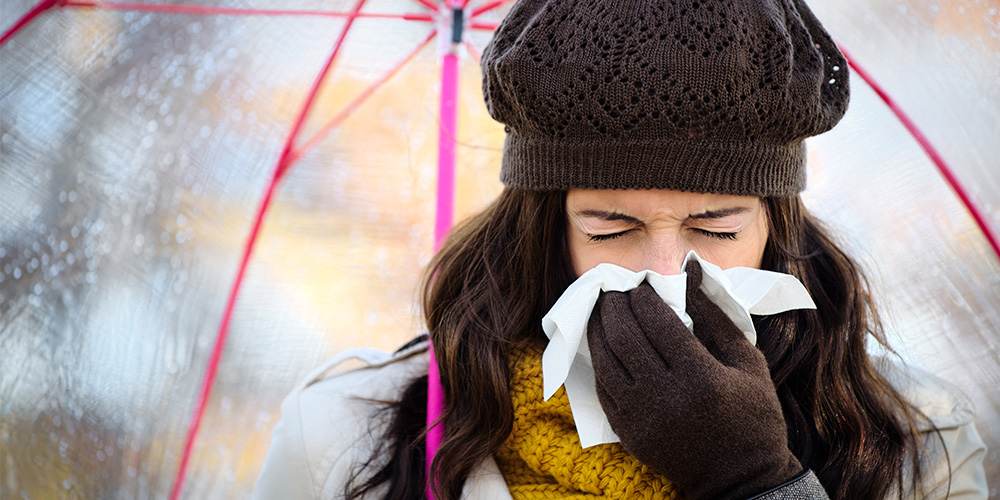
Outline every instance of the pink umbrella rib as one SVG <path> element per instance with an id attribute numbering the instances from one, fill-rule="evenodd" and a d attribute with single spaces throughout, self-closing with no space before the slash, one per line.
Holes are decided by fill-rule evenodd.
<path id="1" fill-rule="evenodd" d="M 421 13 L 394 14 L 372 13 L 359 13 L 355 15 L 349 12 L 298 10 L 253 9 L 195 5 L 165 4 L 156 4 L 132 2 L 107 2 L 84 0 L 67 0 L 62 4 L 66 7 L 89 8 L 112 10 L 121 10 L 206 15 L 233 15 L 298 16 L 332 17 L 339 18 L 382 18 L 429 22 L 433 20 L 432 15 Z"/>
<path id="2" fill-rule="evenodd" d="M 469 41 L 465 39 L 464 44 L 466 47 L 468 52 L 473 58 L 477 64 L 481 61 L 481 52 Z"/>
<path id="3" fill-rule="evenodd" d="M 292 164 L 289 160 L 292 158 L 294 142 L 298 135 L 317 95 L 320 87 L 327 74 L 332 67 L 333 63 L 343 44 L 356 16 L 352 16 L 344 27 L 335 43 L 334 50 L 323 69 L 315 81 L 300 115 L 293 126 L 284 147 L 279 165 L 279 171 L 278 175 L 282 176 Z M 351 13 L 358 14 L 367 0 L 358 0 L 358 1 Z"/>
<path id="4" fill-rule="evenodd" d="M 489 31 L 495 31 L 499 25 L 499 23 L 488 23 L 475 21 L 469 24 L 470 29 L 482 30 Z"/>
<path id="5" fill-rule="evenodd" d="M 219 327 L 190 425 L 180 463 L 170 496 L 170 500 L 177 500 L 182 492 L 188 466 L 193 448 L 222 355 L 232 315 L 241 285 L 264 219 L 278 182 L 290 166 L 289 161 L 292 145 L 302 126 L 311 108 L 320 87 L 330 69 L 356 16 L 350 17 L 336 42 L 333 50 L 325 65 L 315 80 L 285 142 L 282 151 L 257 212 L 251 232 L 245 245 L 240 265 L 229 295 L 222 320 Z M 359 13 L 366 0 L 359 0 L 351 13 Z"/>
<path id="6" fill-rule="evenodd" d="M 314 147 L 333 129 L 338 126 L 347 118 L 379 88 L 384 84 L 433 40 L 438 31 L 434 30 L 414 50 L 392 68 L 378 80 L 373 83 L 335 115 L 321 130 L 312 137 L 301 147 L 295 150 L 290 157 L 289 163 L 294 163 Z"/>
<path id="7" fill-rule="evenodd" d="M 33 21 L 39 15 L 49 9 L 60 5 L 62 0 L 42 0 L 17 21 L 14 25 L 0 36 L 0 46 Z"/>
<path id="8" fill-rule="evenodd" d="M 942 176 L 970 213 L 991 247 L 996 256 L 1000 261 L 1000 244 L 997 237 L 978 204 L 974 201 L 946 161 L 916 124 L 874 79 L 869 73 L 856 62 L 842 46 L 839 47 L 847 60 L 849 65 L 875 92 L 895 115 L 932 161 Z"/>
<path id="9" fill-rule="evenodd" d="M 258 237 L 265 214 L 268 209 L 279 178 L 280 162 L 266 189 L 263 199 L 258 208 L 250 234 L 246 243 L 235 281 L 231 289 L 216 339 L 208 361 L 200 392 L 195 408 L 195 413 L 190 424 L 181 460 L 170 496 L 170 500 L 177 500 L 183 488 L 187 469 L 193 447 L 217 371 L 227 336 L 228 330 L 236 299 L 245 274 L 252 251 Z"/>
<path id="10" fill-rule="evenodd" d="M 471 13 L 469 17 L 473 18 L 497 8 L 512 0 L 495 0 L 474 9 Z"/>
<path id="11" fill-rule="evenodd" d="M 438 12 L 439 10 L 439 5 L 434 4 L 434 3 L 429 0 L 413 0 L 423 5 L 427 8 L 434 12 Z"/>

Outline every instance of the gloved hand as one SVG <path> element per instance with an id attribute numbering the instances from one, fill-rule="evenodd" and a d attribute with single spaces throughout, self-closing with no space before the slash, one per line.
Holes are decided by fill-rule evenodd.
<path id="1" fill-rule="evenodd" d="M 687 500 L 744 500 L 795 478 L 804 469 L 787 446 L 787 431 L 780 404 L 763 355 L 700 289 L 702 270 L 696 261 L 687 265 L 687 308 L 694 322 L 694 335 L 646 281 L 630 292 L 606 292 L 601 295 L 589 321 L 588 340 L 596 377 L 598 397 L 614 432 L 618 434 L 626 451 L 673 482 Z"/>

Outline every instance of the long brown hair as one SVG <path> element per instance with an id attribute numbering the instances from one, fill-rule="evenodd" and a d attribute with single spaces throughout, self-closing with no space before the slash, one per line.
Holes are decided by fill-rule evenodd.
<path id="1" fill-rule="evenodd" d="M 789 430 L 789 447 L 805 466 L 814 471 L 833 499 L 882 499 L 903 480 L 908 451 L 916 485 L 919 475 L 920 436 L 915 424 L 919 414 L 872 366 L 865 347 L 869 334 L 881 345 L 887 345 L 860 269 L 834 242 L 796 198 L 764 199 L 771 228 L 761 268 L 794 275 L 804 283 L 816 302 L 817 310 L 795 311 L 757 319 L 758 345 L 768 361 Z M 444 415 L 446 434 L 433 462 L 435 497 L 444 500 L 458 500 L 466 480 L 479 465 L 494 454 L 510 432 L 514 417 L 508 384 L 508 357 L 515 348 L 543 338 L 540 320 L 574 278 L 566 238 L 565 193 L 506 189 L 490 207 L 457 227 L 426 273 L 423 295 L 424 314 L 436 354 L 446 399 Z M 360 467 L 346 490 L 348 499 L 359 498 L 387 484 L 385 499 L 416 499 L 424 496 L 424 404 L 426 376 L 414 381 L 400 400 L 387 407 L 390 425 L 372 459 Z M 378 469 L 361 482 L 362 470 Z"/>
<path id="2" fill-rule="evenodd" d="M 758 345 L 768 362 L 789 431 L 789 446 L 803 465 L 815 472 L 832 499 L 884 499 L 893 486 L 899 486 L 902 498 L 904 474 L 909 458 L 914 486 L 921 477 L 919 459 L 923 444 L 917 426 L 921 413 L 889 384 L 873 365 L 867 351 L 868 335 L 891 352 L 862 271 L 808 212 L 799 197 L 765 199 L 770 229 L 761 268 L 794 275 L 805 285 L 817 306 L 815 310 L 798 310 L 757 319 Z"/>

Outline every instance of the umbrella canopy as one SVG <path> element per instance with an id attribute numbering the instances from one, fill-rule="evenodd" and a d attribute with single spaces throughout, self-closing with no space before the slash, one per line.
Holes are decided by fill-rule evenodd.
<path id="1" fill-rule="evenodd" d="M 263 457 L 282 397 L 306 371 L 339 350 L 364 344 L 391 350 L 422 330 L 415 293 L 420 271 L 434 251 L 442 57 L 452 46 L 428 38 L 434 29 L 448 33 L 450 16 L 436 16 L 437 2 L 409 0 L 254 2 L 205 2 L 217 10 L 178 13 L 143 5 L 66 5 L 46 10 L 0 46 L 0 444 L 0 497 L 164 497 L 173 489 L 218 328 L 262 201 L 309 95 L 348 23 L 353 25 L 291 145 L 294 159 L 277 184 L 233 311 L 230 332 L 192 454 L 184 497 L 246 497 Z M 875 93 L 855 77 L 853 105 L 841 126 L 811 142 L 809 204 L 835 228 L 876 277 L 890 330 L 904 355 L 963 387 L 978 404 L 981 430 L 992 447 L 1000 447 L 998 332 L 1000 328 L 1000 264 L 982 230 L 927 156 Z M 1000 61 L 999 13 L 985 2 L 814 1 L 810 4 L 833 35 L 910 116 L 948 163 L 988 227 L 1000 220 L 1000 176 L 996 171 Z M 483 109 L 476 56 L 490 35 L 468 24 L 458 56 L 456 217 L 471 214 L 495 195 L 503 131 Z M 7 31 L 36 3 L 6 0 L 0 7 L 0 31 Z M 506 10 L 499 6 L 475 18 L 488 29 Z M 1000 482 L 1000 464 L 995 456 L 987 465 L 992 483 Z M 473 1 L 468 13 L 497 5 Z"/>

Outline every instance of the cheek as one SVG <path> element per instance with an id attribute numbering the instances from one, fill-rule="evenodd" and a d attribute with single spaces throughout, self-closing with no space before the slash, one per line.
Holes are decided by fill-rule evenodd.
<path id="1" fill-rule="evenodd" d="M 752 263 L 746 267 L 760 268 L 764 251 L 766 247 L 769 236 L 769 225 L 766 218 L 766 214 L 763 210 L 757 222 L 753 243 L 748 250 L 753 257 Z"/>
<path id="2" fill-rule="evenodd" d="M 763 255 L 768 235 L 766 222 L 751 225 L 742 231 L 738 239 L 734 241 L 717 241 L 701 239 L 692 242 L 691 247 L 703 258 L 724 269 L 736 267 L 760 268 Z"/>
<path id="3" fill-rule="evenodd" d="M 600 264 L 605 263 L 611 263 L 628 268 L 634 268 L 636 259 L 634 255 L 635 251 L 631 246 L 620 242 L 616 244 L 592 244 L 587 236 L 579 234 L 569 236 L 569 251 L 574 271 L 577 277 L 581 275 Z"/>
<path id="4" fill-rule="evenodd" d="M 724 263 L 717 263 L 721 268 L 738 267 L 760 268 L 763 254 L 765 248 L 768 235 L 766 222 L 761 221 L 747 228 L 743 233 L 741 238 L 735 242 L 736 244 L 729 248 Z"/>
<path id="5" fill-rule="evenodd" d="M 728 265 L 719 265 L 724 268 L 738 267 L 760 268 L 764 245 L 766 238 L 762 238 L 758 235 L 752 239 L 747 237 L 737 248 L 733 249 L 729 259 Z"/>
<path id="6" fill-rule="evenodd" d="M 591 246 L 586 245 L 587 241 L 582 241 L 580 236 L 575 234 L 568 235 L 569 250 L 573 268 L 575 273 L 578 277 L 595 266 L 600 262 L 596 262 L 600 257 L 596 254 L 595 249 Z"/>

